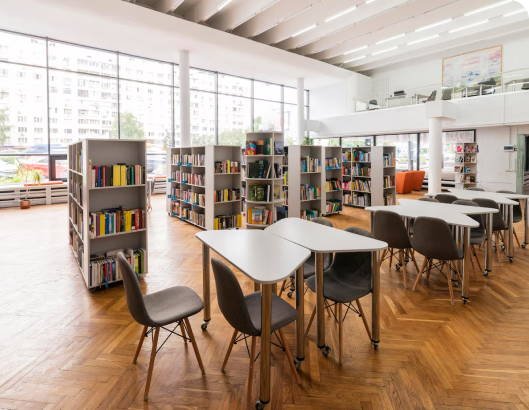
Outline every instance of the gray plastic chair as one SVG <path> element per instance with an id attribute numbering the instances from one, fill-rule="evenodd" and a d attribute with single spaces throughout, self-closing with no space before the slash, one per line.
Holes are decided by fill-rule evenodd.
<path id="1" fill-rule="evenodd" d="M 451 88 L 447 88 L 449 89 L 444 89 L 442 93 L 442 97 L 441 99 L 446 101 L 447 100 L 451 100 L 452 98 L 453 89 Z"/>
<path id="2" fill-rule="evenodd" d="M 458 199 L 456 196 L 449 194 L 437 194 L 435 197 L 440 203 L 451 204 Z"/>
<path id="3" fill-rule="evenodd" d="M 221 370 L 224 371 L 231 353 L 234 343 L 244 340 L 247 345 L 246 339 L 251 336 L 250 364 L 248 381 L 247 402 L 249 408 L 252 390 L 253 370 L 255 358 L 256 338 L 261 336 L 261 292 L 254 292 L 248 295 L 244 295 L 237 279 L 232 270 L 217 258 L 212 258 L 211 261 L 216 284 L 218 303 L 221 311 L 228 322 L 234 329 L 233 335 L 224 360 Z M 288 303 L 272 293 L 271 332 L 277 335 L 276 330 L 279 334 L 278 338 L 284 349 L 298 385 L 302 384 L 297 371 L 282 328 L 295 321 L 298 317 L 297 310 Z"/>
<path id="4" fill-rule="evenodd" d="M 315 253 L 311 251 L 311 255 L 308 260 L 304 263 L 303 267 L 304 279 L 305 280 L 314 275 L 316 271 L 315 260 Z M 290 299 L 295 290 L 295 273 L 289 277 L 288 284 L 286 278 L 283 282 L 279 294 L 279 298 L 285 290 L 289 289 L 287 295 Z M 323 269 L 326 270 L 331 266 L 333 258 L 333 253 L 329 253 L 324 255 L 323 260 Z M 320 217 L 316 217 L 310 221 L 316 223 L 333 228 L 332 222 L 326 219 Z"/>
<path id="5" fill-rule="evenodd" d="M 399 270 L 402 266 L 403 274 L 403 279 L 404 287 L 407 288 L 406 265 L 406 259 L 412 259 L 418 273 L 419 269 L 415 260 L 413 250 L 407 230 L 402 219 L 396 212 L 382 210 L 374 213 L 373 218 L 373 225 L 372 232 L 375 239 L 388 243 L 388 249 L 383 252 L 380 259 L 380 267 L 385 259 L 389 259 L 389 266 L 390 270 L 393 256 L 397 260 L 396 269 Z M 397 248 L 397 252 L 393 251 Z"/>
<path id="6" fill-rule="evenodd" d="M 486 191 L 482 188 L 476 187 L 469 187 L 465 189 L 467 190 L 474 191 L 478 191 L 482 192 Z"/>
<path id="7" fill-rule="evenodd" d="M 324 284 L 323 289 L 324 297 L 327 303 L 327 308 L 332 311 L 331 306 L 338 305 L 337 312 L 333 313 L 335 315 L 335 319 L 339 324 L 339 362 L 342 363 L 343 351 L 343 321 L 349 310 L 352 310 L 361 316 L 365 327 L 368 334 L 371 340 L 371 333 L 359 299 L 372 292 L 373 284 L 373 275 L 370 252 L 352 252 L 350 253 L 337 253 L 331 267 L 324 271 Z M 373 239 L 373 235 L 364 229 L 356 227 L 350 227 L 345 229 L 346 232 L 364 236 Z M 306 282 L 308 288 L 315 292 L 316 286 L 316 281 L 315 276 L 311 276 Z M 306 337 L 310 329 L 316 313 L 316 306 L 315 306 L 305 332 Z M 358 309 L 354 308 L 352 304 L 355 301 Z M 345 304 L 346 310 L 345 315 L 342 311 Z M 327 302 L 335 302 L 332 305 Z"/>
<path id="8" fill-rule="evenodd" d="M 518 203 L 518 204 L 513 206 L 513 224 L 516 223 L 523 221 L 523 216 L 522 209 L 520 203 L 520 201 L 516 199 L 512 199 Z M 499 193 L 516 194 L 516 192 L 505 190 L 500 190 L 496 192 Z M 515 230 L 513 230 L 515 239 L 516 239 L 518 246 L 522 247 L 521 246 Z"/>
<path id="9" fill-rule="evenodd" d="M 493 214 L 493 219 L 492 234 L 495 238 L 495 242 L 496 250 L 499 261 L 502 261 L 500 251 L 501 248 L 500 243 L 500 238 L 504 245 L 505 241 L 503 234 L 504 230 L 508 229 L 508 224 L 504 221 L 501 211 Z M 471 200 L 476 203 L 481 207 L 492 208 L 500 210 L 498 204 L 494 200 L 482 198 L 475 198 Z"/>
<path id="10" fill-rule="evenodd" d="M 432 202 L 439 203 L 440 201 L 434 198 L 428 197 L 422 197 L 418 199 L 419 201 Z"/>
<path id="11" fill-rule="evenodd" d="M 474 268 L 474 264 L 472 260 L 473 255 L 481 273 L 483 270 L 477 254 L 475 246 L 480 245 L 485 241 L 486 235 L 485 228 L 486 224 L 483 215 L 467 215 L 472 219 L 479 223 L 481 225 L 475 228 L 471 228 L 471 235 L 470 239 L 471 251 L 471 261 L 474 274 L 477 281 L 477 276 Z M 479 207 L 478 203 L 468 200 L 458 200 L 453 203 L 455 205 L 470 206 Z"/>
<path id="12" fill-rule="evenodd" d="M 462 249 L 458 248 L 449 226 L 444 220 L 430 217 L 419 217 L 415 220 L 414 231 L 414 235 L 411 240 L 414 249 L 425 257 L 424 261 L 413 288 L 414 292 L 419 283 L 426 266 L 428 263 L 427 278 L 428 279 L 432 268 L 436 268 L 444 276 L 443 269 L 445 265 L 449 268 L 446 275 L 450 294 L 451 304 L 455 305 L 451 276 L 451 272 L 455 271 L 461 284 L 462 281 L 456 265 L 455 261 L 463 259 L 464 253 Z M 433 264 L 434 260 L 438 260 L 438 264 Z"/>
<path id="13" fill-rule="evenodd" d="M 435 101 L 437 93 L 437 92 L 435 89 L 428 98 L 427 100 L 423 101 L 423 103 L 432 102 L 430 101 Z"/>
<path id="14" fill-rule="evenodd" d="M 205 372 L 197 345 L 188 318 L 200 312 L 204 307 L 202 300 L 192 289 L 184 286 L 176 286 L 143 296 L 136 274 L 121 251 L 118 255 L 118 261 L 123 280 L 128 309 L 135 321 L 144 326 L 133 361 L 135 365 L 144 340 L 149 333 L 154 334 L 145 390 L 144 398 L 147 402 L 156 354 L 172 334 L 183 337 L 187 344 L 186 329 L 193 347 L 201 372 Z M 157 350 L 160 328 L 171 333 Z M 177 323 L 173 330 L 164 327 L 173 323 Z M 176 334 L 175 329 L 179 326 L 183 335 Z"/>

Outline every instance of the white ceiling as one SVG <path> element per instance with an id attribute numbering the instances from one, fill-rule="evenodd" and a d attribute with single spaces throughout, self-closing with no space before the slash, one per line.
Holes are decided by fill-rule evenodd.
<path id="1" fill-rule="evenodd" d="M 124 0 L 187 20 L 204 25 L 264 44 L 344 68 L 361 72 L 407 59 L 500 35 L 505 35 L 529 28 L 526 11 L 504 17 L 524 8 L 518 1 L 494 0 Z M 418 31 L 417 30 L 447 20 L 444 24 Z M 474 10 L 495 6 L 486 10 L 469 15 Z M 463 30 L 453 31 L 477 23 L 483 23 Z M 294 35 L 302 30 L 308 30 L 300 34 Z"/>

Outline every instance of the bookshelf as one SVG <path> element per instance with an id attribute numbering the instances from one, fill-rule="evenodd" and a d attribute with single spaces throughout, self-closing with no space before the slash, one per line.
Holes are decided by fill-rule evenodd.
<path id="1" fill-rule="evenodd" d="M 133 140 L 99 139 L 87 138 L 68 146 L 68 221 L 70 246 L 87 287 L 92 291 L 121 280 L 116 257 L 118 250 L 122 250 L 134 263 L 135 270 L 140 275 L 148 272 L 148 223 L 146 213 L 147 198 L 146 175 L 146 140 Z M 125 164 L 123 168 L 117 164 Z"/>
<path id="2" fill-rule="evenodd" d="M 245 175 L 246 169 L 245 150 L 245 146 L 241 147 L 241 211 L 242 215 L 246 215 L 246 209 L 245 211 L 246 203 L 246 196 L 244 191 L 246 190 L 246 184 Z"/>
<path id="3" fill-rule="evenodd" d="M 248 229 L 263 229 L 277 220 L 277 211 L 278 207 L 284 207 L 282 198 L 284 149 L 283 144 L 284 138 L 282 132 L 250 132 L 246 134 L 245 161 L 245 169 L 246 207 L 245 224 Z M 276 144 L 280 145 L 282 154 L 275 154 L 274 149 Z M 260 174 L 265 171 L 270 165 L 270 172 L 267 176 Z M 268 215 L 268 222 L 263 221 Z M 258 192 L 257 196 L 251 192 Z M 258 178 L 253 175 L 261 175 Z"/>
<path id="4" fill-rule="evenodd" d="M 327 215 L 336 214 L 342 211 L 343 207 L 343 191 L 342 186 L 343 182 L 342 171 L 342 147 L 324 146 L 321 147 L 322 151 L 322 209 L 323 215 Z"/>
<path id="5" fill-rule="evenodd" d="M 241 217 L 241 146 L 231 146 L 209 145 L 207 146 L 167 148 L 167 200 L 166 211 L 170 216 L 191 224 L 201 229 L 212 230 L 220 228 L 227 229 L 239 228 L 242 222 Z"/>
<path id="6" fill-rule="evenodd" d="M 477 185 L 477 159 L 479 151 L 479 146 L 475 143 L 463 143 L 456 146 L 455 164 L 454 168 L 455 174 L 455 184 L 456 188 L 463 189 L 467 187 L 472 187 Z"/>

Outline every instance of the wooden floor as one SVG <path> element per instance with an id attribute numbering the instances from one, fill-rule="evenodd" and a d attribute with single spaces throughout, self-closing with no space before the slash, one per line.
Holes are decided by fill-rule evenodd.
<path id="1" fill-rule="evenodd" d="M 191 320 L 207 374 L 201 374 L 191 348 L 180 339 L 170 338 L 157 357 L 148 405 L 142 399 L 151 344 L 146 338 L 136 366 L 132 361 L 141 330 L 128 313 L 122 285 L 92 294 L 86 288 L 70 251 L 67 238 L 67 206 L 61 205 L 35 206 L 32 210 L 0 209 L 0 409 L 243 409 L 248 361 L 245 344 L 236 345 L 224 374 L 219 370 L 232 333 L 213 298 L 213 319 L 206 333 L 200 330 L 201 313 Z M 345 360 L 341 367 L 335 360 L 337 326 L 327 317 L 327 338 L 333 351 L 326 359 L 315 346 L 315 325 L 306 341 L 306 358 L 301 367 L 302 388 L 294 383 L 284 352 L 272 347 L 272 409 L 336 409 L 529 409 L 529 251 L 516 247 L 514 265 L 494 258 L 493 271 L 487 279 L 478 272 L 478 281 L 471 280 L 471 301 L 463 306 L 458 288 L 455 308 L 450 304 L 446 282 L 433 273 L 428 284 L 424 279 L 415 293 L 403 288 L 401 273 L 384 265 L 382 270 L 381 341 L 378 352 L 373 350 L 359 317 L 349 313 L 345 322 Z M 141 283 L 144 292 L 153 292 L 174 285 L 188 285 L 201 295 L 201 248 L 195 236 L 197 228 L 166 215 L 163 195 L 154 196 L 154 211 L 150 216 L 149 273 Z M 353 226 L 367 227 L 368 216 L 365 211 L 348 208 L 343 213 L 329 218 L 338 229 Z M 314 305 L 314 298 L 309 290 L 306 301 L 307 320 Z M 249 292 L 253 285 L 239 273 L 244 292 Z M 292 349 L 294 345 L 294 328 L 291 324 L 286 333 Z M 417 273 L 410 265 L 407 282 L 412 285 Z M 362 304 L 370 317 L 370 298 L 365 298 Z M 258 365 L 254 386 L 254 400 L 258 395 Z M 256 249 L 256 262 L 262 257 Z M 522 226 L 516 226 L 521 238 Z"/>

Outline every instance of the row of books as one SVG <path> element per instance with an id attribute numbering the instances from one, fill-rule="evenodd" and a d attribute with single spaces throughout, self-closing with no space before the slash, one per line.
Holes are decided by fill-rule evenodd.
<path id="1" fill-rule="evenodd" d="M 352 155 L 352 161 L 359 162 L 370 162 L 371 160 L 371 152 L 366 152 L 359 150 L 353 150 Z"/>
<path id="2" fill-rule="evenodd" d="M 191 174 L 191 176 L 187 178 L 188 184 L 189 184 L 201 186 L 205 186 L 205 175 L 203 174 Z"/>
<path id="3" fill-rule="evenodd" d="M 342 167 L 342 175 L 345 176 L 350 176 L 351 174 L 351 168 L 349 167 Z"/>
<path id="4" fill-rule="evenodd" d="M 171 174 L 171 178 L 173 182 L 180 183 L 182 180 L 182 173 L 179 171 L 173 171 Z"/>
<path id="5" fill-rule="evenodd" d="M 390 206 L 395 205 L 393 195 L 385 195 L 384 198 L 384 206 Z"/>
<path id="6" fill-rule="evenodd" d="M 388 153 L 383 155 L 383 167 L 390 167 L 395 166 L 395 157 L 393 153 Z"/>
<path id="7" fill-rule="evenodd" d="M 301 158 L 300 172 L 304 173 L 307 172 L 321 172 L 321 160 L 309 156 L 305 157 Z"/>
<path id="8" fill-rule="evenodd" d="M 289 216 L 287 210 L 283 205 L 278 207 L 274 207 L 273 211 L 268 210 L 264 207 L 259 207 L 249 208 L 247 211 L 247 223 L 251 224 L 262 225 L 270 225 L 274 222 L 277 222 Z"/>
<path id="9" fill-rule="evenodd" d="M 338 158 L 325 158 L 325 169 L 327 170 L 331 170 L 340 169 L 341 166 Z"/>
<path id="10" fill-rule="evenodd" d="M 177 171 L 173 171 L 171 175 L 173 182 L 185 184 L 189 184 L 201 186 L 205 186 L 205 174 L 198 174 L 188 173 Z"/>
<path id="11" fill-rule="evenodd" d="M 455 166 L 454 168 L 454 172 L 457 173 L 471 173 L 473 172 L 469 167 L 465 166 Z"/>
<path id="12" fill-rule="evenodd" d="M 383 178 L 384 189 L 385 188 L 395 187 L 395 176 L 389 175 L 385 175 Z"/>
<path id="13" fill-rule="evenodd" d="M 181 198 L 180 189 L 175 187 L 172 187 L 171 190 L 171 199 L 176 200 L 180 200 Z"/>
<path id="14" fill-rule="evenodd" d="M 340 180 L 336 178 L 330 178 L 332 179 L 327 179 L 325 185 L 326 183 L 326 192 L 338 191 L 342 189 Z"/>
<path id="15" fill-rule="evenodd" d="M 248 141 L 246 142 L 245 155 L 284 155 L 284 145 L 283 141 L 273 141 L 272 143 L 272 138 L 267 138 L 266 140 Z"/>
<path id="16" fill-rule="evenodd" d="M 119 164 L 111 166 L 104 165 L 102 166 L 91 166 L 91 160 L 89 160 L 89 166 L 91 170 L 91 174 L 90 178 L 91 184 L 89 185 L 93 188 L 98 187 L 119 186 L 138 185 L 145 184 L 145 167 L 138 165 L 133 165 Z"/>
<path id="17" fill-rule="evenodd" d="M 179 216 L 184 219 L 193 223 L 198 226 L 205 228 L 205 216 L 203 212 L 204 211 L 196 211 L 191 208 L 189 208 L 181 207 L 180 209 Z"/>
<path id="18" fill-rule="evenodd" d="M 343 207 L 342 206 L 342 200 L 334 199 L 330 199 L 326 201 L 326 213 L 328 214 L 342 211 Z"/>
<path id="19" fill-rule="evenodd" d="M 458 153 L 479 153 L 479 150 L 478 145 L 473 145 L 471 146 L 457 146 L 456 151 Z"/>
<path id="20" fill-rule="evenodd" d="M 285 205 L 288 205 L 288 187 L 282 187 L 282 196 L 281 196 L 283 200 Z"/>
<path id="21" fill-rule="evenodd" d="M 200 206 L 205 207 L 205 194 L 198 193 L 189 191 L 182 191 L 182 199 L 181 199 L 183 202 L 192 204 L 195 206 Z"/>
<path id="22" fill-rule="evenodd" d="M 301 184 L 300 189 L 300 200 L 316 200 L 321 198 L 321 187 L 317 186 L 310 186 L 307 184 Z"/>
<path id="23" fill-rule="evenodd" d="M 348 205 L 350 205 L 362 207 L 367 207 L 371 206 L 371 196 L 369 195 L 354 193 L 354 191 L 352 195 L 348 194 L 344 194 L 343 199 L 344 203 Z"/>
<path id="24" fill-rule="evenodd" d="M 205 154 L 175 154 L 172 155 L 171 164 L 179 166 L 205 166 Z"/>
<path id="25" fill-rule="evenodd" d="M 352 166 L 352 176 L 371 176 L 371 168 L 365 165 L 357 164 L 355 164 L 353 168 Z"/>
<path id="26" fill-rule="evenodd" d="M 302 210 L 300 213 L 300 218 L 309 221 L 317 217 L 321 216 L 321 211 L 319 210 Z"/>
<path id="27" fill-rule="evenodd" d="M 342 152 L 342 162 L 350 162 L 352 158 L 352 154 L 351 151 L 344 151 L 346 152 Z"/>
<path id="28" fill-rule="evenodd" d="M 72 220 L 72 224 L 77 228 L 77 231 L 81 237 L 81 239 L 84 239 L 83 222 L 83 209 L 78 207 L 73 203 L 71 203 L 70 206 L 70 216 Z"/>
<path id="29" fill-rule="evenodd" d="M 72 226 L 70 226 L 69 231 L 69 242 L 72 247 L 74 254 L 77 258 L 78 263 L 82 270 L 83 266 L 83 255 L 84 249 L 82 240 Z"/>
<path id="30" fill-rule="evenodd" d="M 345 190 L 358 191 L 367 192 L 371 192 L 371 181 L 369 180 L 362 180 L 358 179 L 353 181 L 345 182 L 343 184 L 343 189 Z"/>
<path id="31" fill-rule="evenodd" d="M 93 237 L 99 237 L 116 233 L 133 231 L 145 228 L 145 211 L 142 209 L 134 209 L 128 210 L 122 207 L 117 208 L 105 209 L 98 212 L 91 212 L 89 216 L 89 231 Z"/>
<path id="32" fill-rule="evenodd" d="M 214 230 L 223 230 L 235 228 L 240 228 L 242 225 L 242 214 L 237 214 L 235 215 L 219 215 L 214 218 L 213 227 Z"/>
<path id="33" fill-rule="evenodd" d="M 475 183 L 476 181 L 476 177 L 474 176 L 467 176 L 461 175 L 460 180 L 461 183 Z"/>
<path id="34" fill-rule="evenodd" d="M 215 172 L 216 174 L 220 174 L 239 173 L 240 171 L 240 163 L 236 161 L 231 161 L 227 160 L 225 161 L 216 161 L 215 164 Z"/>
<path id="35" fill-rule="evenodd" d="M 119 249 L 107 252 L 103 256 L 91 255 L 89 271 L 89 287 L 99 286 L 120 280 L 122 279 L 122 272 L 117 257 L 118 252 L 123 252 L 131 266 L 138 275 L 145 273 L 145 264 L 146 252 L 144 248 L 140 248 L 135 250 L 131 249 L 123 250 L 124 249 Z"/>
<path id="36" fill-rule="evenodd" d="M 214 191 L 214 201 L 215 203 L 232 201 L 239 200 L 241 197 L 241 189 L 238 189 L 234 188 L 232 189 L 228 189 L 218 190 Z M 243 188 L 243 191 L 245 191 L 245 188 Z"/>
<path id="37" fill-rule="evenodd" d="M 190 190 L 182 190 L 181 193 L 181 201 L 182 201 L 186 203 L 192 203 L 192 191 Z"/>
<path id="38" fill-rule="evenodd" d="M 247 188 L 248 190 L 248 195 L 247 199 L 250 201 L 263 202 L 271 202 L 273 193 L 271 184 L 251 183 L 250 182 Z M 281 187 L 278 185 L 274 186 L 274 190 L 280 190 Z M 278 192 L 277 195 L 279 199 L 280 192 Z"/>
<path id="39" fill-rule="evenodd" d="M 466 163 L 470 164 L 477 163 L 477 156 L 466 155 L 464 156 L 456 156 L 455 161 L 457 163 Z"/>
<path id="40" fill-rule="evenodd" d="M 268 164 L 268 160 L 263 160 L 250 163 L 247 165 L 248 173 L 248 178 L 280 178 L 283 173 L 281 164 Z"/>
<path id="41" fill-rule="evenodd" d="M 283 185 L 288 186 L 288 171 L 285 171 L 283 177 Z"/>
<path id="42" fill-rule="evenodd" d="M 82 206 L 83 202 L 82 201 L 83 198 L 82 193 L 82 181 L 76 180 L 78 179 L 71 178 L 70 181 L 70 192 L 80 205 Z"/>
<path id="43" fill-rule="evenodd" d="M 80 150 L 76 151 L 74 155 L 72 156 L 72 160 L 71 169 L 81 173 L 83 172 L 82 166 L 83 168 L 83 152 L 81 148 Z"/>

